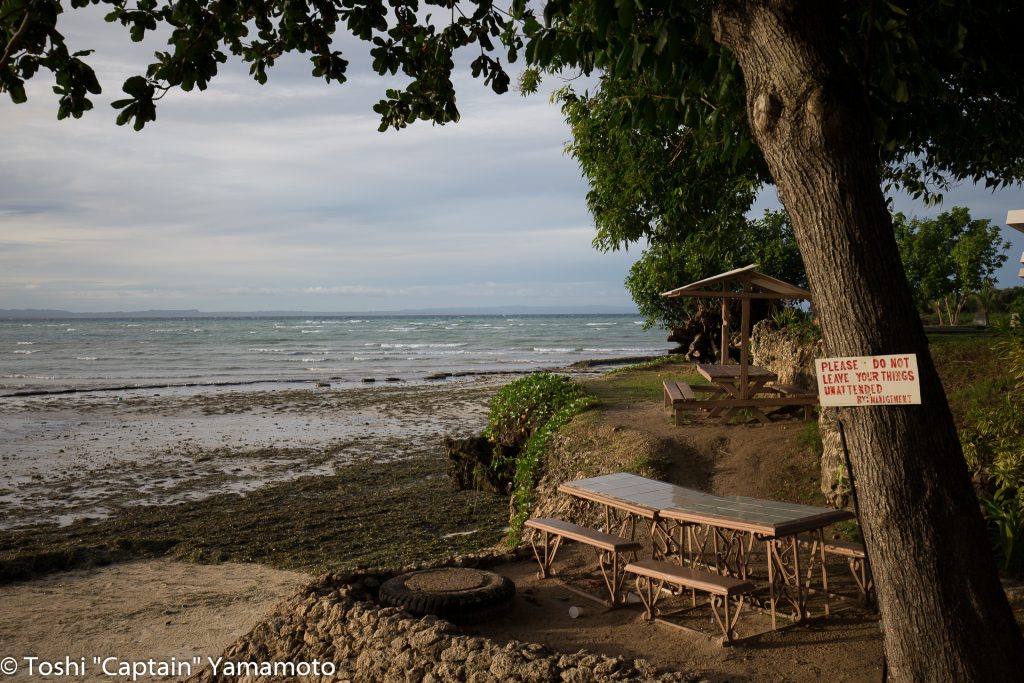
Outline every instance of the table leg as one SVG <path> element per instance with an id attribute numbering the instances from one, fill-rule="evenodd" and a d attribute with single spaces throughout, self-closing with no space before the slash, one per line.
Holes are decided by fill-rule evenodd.
<path id="1" fill-rule="evenodd" d="M 796 535 L 779 538 L 766 539 L 771 608 L 774 628 L 778 604 L 783 601 L 787 602 L 791 608 L 790 616 L 797 622 L 802 622 L 808 617 L 807 600 L 814 569 L 816 564 L 821 569 L 823 590 L 825 602 L 825 614 L 829 614 L 827 579 L 827 571 L 824 559 L 823 531 L 819 529 L 811 532 L 813 540 L 818 542 L 812 544 L 806 560 L 806 579 L 802 567 L 801 545 Z"/>
<path id="2" fill-rule="evenodd" d="M 673 530 L 664 519 L 653 519 L 650 526 L 650 533 L 652 541 L 652 555 L 654 559 L 669 560 L 673 555 L 677 556 L 682 564 L 683 558 L 682 528 L 686 525 L 676 525 L 680 530 L 680 536 L 678 540 L 673 536 Z"/>
<path id="3" fill-rule="evenodd" d="M 746 579 L 749 574 L 749 555 L 753 545 L 753 536 L 747 532 L 717 527 L 710 525 L 687 524 L 687 549 L 691 565 L 703 565 L 711 568 L 720 574 Z"/>

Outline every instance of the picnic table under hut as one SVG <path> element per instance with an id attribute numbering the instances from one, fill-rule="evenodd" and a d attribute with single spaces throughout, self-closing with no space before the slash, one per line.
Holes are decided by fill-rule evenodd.
<path id="1" fill-rule="evenodd" d="M 665 298 L 721 298 L 721 326 L 718 364 L 697 364 L 696 369 L 710 384 L 694 386 L 684 382 L 665 381 L 664 386 L 665 405 L 672 408 L 675 424 L 682 424 L 684 413 L 696 410 L 706 411 L 711 417 L 727 420 L 745 410 L 761 422 L 770 422 L 766 409 L 792 405 L 803 406 L 805 419 L 809 419 L 812 407 L 818 403 L 816 390 L 791 385 L 777 384 L 777 375 L 768 369 L 751 364 L 750 354 L 751 300 L 811 300 L 811 292 L 758 271 L 756 263 L 686 285 L 663 293 Z M 740 355 L 738 364 L 732 361 L 729 352 L 731 303 L 739 299 L 741 312 L 740 329 Z"/>

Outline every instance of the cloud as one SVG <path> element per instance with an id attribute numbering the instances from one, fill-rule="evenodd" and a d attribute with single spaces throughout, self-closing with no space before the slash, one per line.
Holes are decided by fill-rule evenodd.
<path id="1" fill-rule="evenodd" d="M 123 300 L 206 310 L 288 308 L 327 310 L 344 302 L 346 310 L 423 306 L 452 306 L 488 299 L 500 304 L 561 303 L 565 305 L 628 304 L 622 282 L 640 250 L 603 254 L 592 249 L 593 227 L 585 205 L 586 186 L 574 161 L 562 154 L 569 132 L 558 109 L 543 96 L 494 95 L 467 74 L 459 75 L 461 123 L 442 127 L 420 123 L 402 132 L 377 133 L 378 120 L 371 108 L 389 84 L 368 71 L 364 46 L 342 43 L 352 62 L 348 84 L 328 86 L 312 78 L 303 57 L 282 59 L 265 86 L 256 85 L 238 63 L 227 64 L 206 92 L 170 93 L 158 106 L 158 120 L 139 133 L 116 125 L 109 101 L 120 96 L 120 81 L 141 70 L 159 44 L 132 44 L 122 27 L 103 24 L 101 8 L 65 12 L 65 32 L 75 49 L 98 48 L 92 59 L 106 90 L 82 120 L 56 122 L 56 101 L 43 74 L 30 83 L 28 104 L 0 103 L 4 126 L 5 163 L 0 166 L 0 296 L 6 307 L 117 308 Z M 1005 208 L 1024 208 L 1024 198 L 1015 191 L 970 198 L 1005 218 Z"/>
<path id="2" fill-rule="evenodd" d="M 118 96 L 120 79 L 138 71 L 155 46 L 131 45 L 120 28 L 96 24 L 96 11 L 69 12 L 69 37 L 77 47 L 100 47 L 93 61 L 107 89 L 94 111 L 79 121 L 55 122 L 55 104 L 42 78 L 31 83 L 28 105 L 0 104 L 5 119 L 18 133 L 0 171 L 0 295 L 12 306 L 41 305 L 75 308 L 78 301 L 179 298 L 182 307 L 258 308 L 344 297 L 353 308 L 378 306 L 381 298 L 411 297 L 427 306 L 457 305 L 477 291 L 471 283 L 490 277 L 504 284 L 504 298 L 542 296 L 572 291 L 573 303 L 583 294 L 560 281 L 598 281 L 619 300 L 628 300 L 621 284 L 632 260 L 601 255 L 591 248 L 592 229 L 585 205 L 585 188 L 576 165 L 561 153 L 568 132 L 557 109 L 544 97 L 495 96 L 468 77 L 460 94 L 461 124 L 441 127 L 419 124 L 400 132 L 378 133 L 373 106 L 387 85 L 352 59 L 351 81 L 338 88 L 316 82 L 300 59 L 283 59 L 266 87 L 257 86 L 238 65 L 225 67 L 207 92 L 172 93 L 159 104 L 158 121 L 139 133 L 113 125 L 114 112 L 104 103 Z M 28 298 L 22 284 L 39 284 Z M 534 287 L 529 279 L 551 283 Z"/>

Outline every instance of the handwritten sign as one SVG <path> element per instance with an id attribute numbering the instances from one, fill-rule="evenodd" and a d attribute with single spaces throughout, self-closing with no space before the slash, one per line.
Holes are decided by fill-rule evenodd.
<path id="1" fill-rule="evenodd" d="M 819 401 L 822 406 L 856 406 L 921 404 L 921 396 L 916 354 L 900 354 L 896 355 L 815 359 L 815 365 L 818 387 Z"/>

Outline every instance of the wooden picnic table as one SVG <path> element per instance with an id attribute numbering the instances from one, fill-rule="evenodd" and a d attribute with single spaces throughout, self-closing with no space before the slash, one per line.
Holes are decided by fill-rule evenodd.
<path id="1" fill-rule="evenodd" d="M 751 365 L 746 366 L 734 364 L 697 364 L 696 369 L 710 384 L 692 386 L 670 381 L 664 383 L 666 407 L 671 406 L 675 414 L 676 424 L 680 424 L 680 411 L 697 409 L 707 411 L 711 417 L 720 417 L 726 420 L 745 409 L 762 423 L 771 423 L 765 408 L 799 405 L 804 407 L 804 419 L 810 419 L 811 408 L 818 403 L 816 392 L 791 385 L 767 384 L 777 382 L 777 375 L 768 369 Z M 704 394 L 703 398 L 697 399 L 695 392 Z"/>
<path id="2" fill-rule="evenodd" d="M 750 579 L 750 554 L 755 542 L 763 542 L 767 558 L 768 606 L 775 629 L 778 604 L 789 604 L 794 621 L 803 621 L 807 616 L 808 577 L 813 577 L 815 567 L 819 567 L 827 614 L 829 609 L 823 531 L 829 524 L 853 518 L 850 511 L 739 496 L 719 496 L 627 473 L 618 473 L 564 483 L 559 488 L 560 492 L 604 506 L 607 520 L 615 516 L 612 510 L 627 517 L 639 517 L 649 521 L 655 556 L 676 557 L 684 564 L 710 566 L 720 573 Z M 819 543 L 802 543 L 798 533 Z"/>
<path id="3" fill-rule="evenodd" d="M 752 400 L 767 384 L 777 380 L 777 375 L 766 368 L 751 365 L 725 364 L 696 364 L 696 371 L 712 384 L 714 391 L 707 396 L 705 400 L 720 402 L 715 406 L 708 404 L 711 417 L 722 417 L 725 421 L 743 409 L 750 411 L 753 416 L 761 422 L 767 423 L 771 421 L 761 409 L 758 401 Z"/>
<path id="4" fill-rule="evenodd" d="M 743 372 L 743 366 L 736 364 L 697 364 L 696 368 L 698 373 L 721 390 L 721 394 L 740 399 L 745 399 L 755 395 L 766 384 L 777 380 L 777 375 L 769 370 L 758 366 L 750 365 L 746 366 L 746 372 Z"/>

